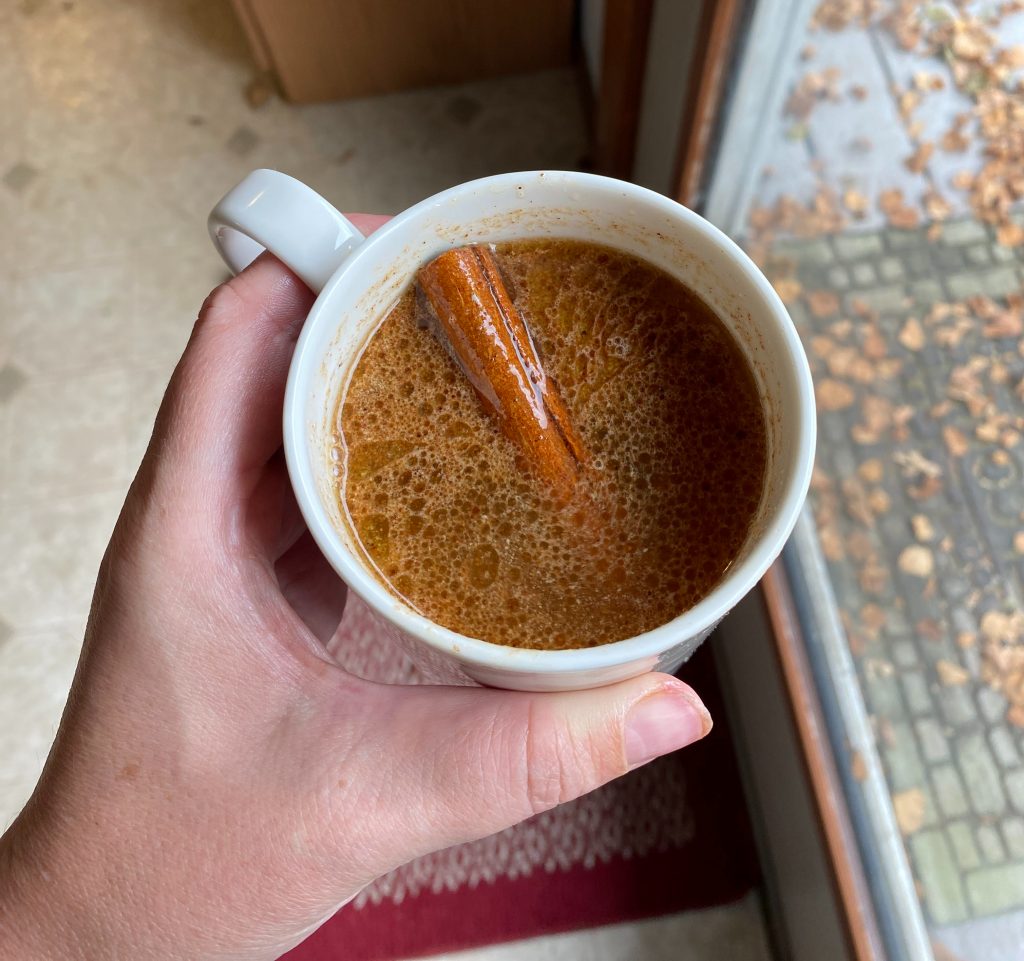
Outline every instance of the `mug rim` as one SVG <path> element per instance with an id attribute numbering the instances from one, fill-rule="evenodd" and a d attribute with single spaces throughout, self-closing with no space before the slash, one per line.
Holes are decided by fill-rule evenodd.
<path id="1" fill-rule="evenodd" d="M 484 667 L 526 674 L 541 672 L 558 674 L 617 665 L 662 654 L 686 637 L 695 636 L 712 627 L 754 587 L 781 551 L 795 525 L 809 487 L 816 445 L 815 402 L 809 365 L 796 328 L 776 291 L 746 253 L 717 227 L 688 208 L 648 188 L 595 174 L 566 171 L 539 170 L 501 174 L 465 182 L 433 195 L 407 208 L 360 243 L 329 278 L 310 310 L 297 341 L 289 369 L 284 402 L 284 449 L 291 483 L 308 529 L 337 574 L 380 616 L 400 630 L 448 656 Z M 787 467 L 777 510 L 745 558 L 697 603 L 674 618 L 644 633 L 593 647 L 550 650 L 511 647 L 460 634 L 414 611 L 375 578 L 362 560 L 344 542 L 320 500 L 312 465 L 313 453 L 306 428 L 306 406 L 310 383 L 324 360 L 310 349 L 315 330 L 327 321 L 327 308 L 350 273 L 357 274 L 364 252 L 404 229 L 410 221 L 460 194 L 481 189 L 510 188 L 545 177 L 591 191 L 612 191 L 649 206 L 707 236 L 744 272 L 761 295 L 782 338 L 799 395 L 794 462 Z"/>

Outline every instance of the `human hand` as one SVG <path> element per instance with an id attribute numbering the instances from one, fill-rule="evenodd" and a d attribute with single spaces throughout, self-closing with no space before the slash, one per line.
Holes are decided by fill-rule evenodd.
<path id="1" fill-rule="evenodd" d="M 345 590 L 306 532 L 289 486 L 281 450 L 281 411 L 287 365 L 313 295 L 275 259 L 266 255 L 207 299 L 162 403 L 151 442 L 103 558 L 79 667 L 55 744 L 34 795 L 0 843 L 0 956 L 7 958 L 268 959 L 299 942 L 372 879 L 417 855 L 492 833 L 591 790 L 640 764 L 703 737 L 711 723 L 697 696 L 681 681 L 654 673 L 599 690 L 541 695 L 475 688 L 399 687 L 370 683 L 344 673 L 327 651 L 344 609 Z M 372 230 L 387 218 L 353 215 L 359 229 Z"/>

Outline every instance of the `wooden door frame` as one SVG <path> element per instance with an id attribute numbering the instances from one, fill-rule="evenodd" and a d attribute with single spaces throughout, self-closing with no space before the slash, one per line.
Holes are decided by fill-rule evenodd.
<path id="1" fill-rule="evenodd" d="M 857 961 L 883 961 L 887 956 L 880 933 L 874 905 L 831 744 L 819 696 L 806 652 L 806 641 L 795 607 L 788 575 L 782 561 L 777 561 L 764 576 L 759 586 L 771 627 L 771 633 L 787 691 L 792 715 L 816 805 L 819 824 L 833 872 L 833 879 L 845 922 L 852 956 Z"/>
<path id="2" fill-rule="evenodd" d="M 690 75 L 686 108 L 681 124 L 677 154 L 675 184 L 675 200 L 693 208 L 699 204 L 701 185 L 713 142 L 713 135 L 720 117 L 726 80 L 733 56 L 741 24 L 744 0 L 705 0 Z"/>
<path id="3" fill-rule="evenodd" d="M 602 30 L 600 79 L 594 105 L 593 127 L 596 169 L 603 174 L 627 180 L 631 178 L 635 154 L 654 0 L 606 0 Z"/>
<path id="4" fill-rule="evenodd" d="M 629 180 L 633 174 L 655 0 L 605 0 L 600 78 L 593 102 L 593 126 L 596 168 L 603 174 Z M 696 203 L 722 105 L 724 91 L 746 0 L 687 0 L 703 3 L 687 83 L 688 90 L 680 123 L 670 195 L 691 207 Z"/>

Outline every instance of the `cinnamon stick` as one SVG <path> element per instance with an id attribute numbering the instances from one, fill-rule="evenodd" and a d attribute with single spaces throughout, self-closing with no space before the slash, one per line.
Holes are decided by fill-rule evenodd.
<path id="1" fill-rule="evenodd" d="M 421 268 L 416 278 L 432 309 L 434 333 L 469 379 L 487 410 L 497 419 L 504 433 L 521 448 L 532 469 L 550 485 L 559 498 L 570 498 L 586 457 L 585 448 L 552 381 L 546 375 L 524 319 L 509 295 L 491 248 L 479 244 L 448 250 Z"/>

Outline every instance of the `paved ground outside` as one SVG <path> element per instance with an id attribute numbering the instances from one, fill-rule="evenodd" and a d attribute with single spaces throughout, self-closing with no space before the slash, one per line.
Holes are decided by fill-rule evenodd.
<path id="1" fill-rule="evenodd" d="M 802 293 L 789 307 L 810 354 L 820 410 L 820 444 L 812 505 L 914 873 L 929 921 L 940 926 L 1024 908 L 1024 723 L 1015 708 L 1020 702 L 1016 655 L 1024 593 L 1024 407 L 1020 394 L 1024 368 L 1021 310 L 1008 304 L 1022 288 L 1021 258 L 995 242 L 989 228 L 970 219 L 947 224 L 938 238 L 924 230 L 883 230 L 779 243 L 774 255 L 791 258 Z"/>
<path id="2" fill-rule="evenodd" d="M 1015 211 L 1024 195 L 1024 4 L 896 0 L 821 0 L 792 71 L 786 102 L 768 146 L 745 242 L 787 303 L 810 355 L 819 411 L 819 449 L 810 502 L 924 915 L 937 942 L 936 957 L 986 961 L 1024 958 L 1024 229 Z"/>

